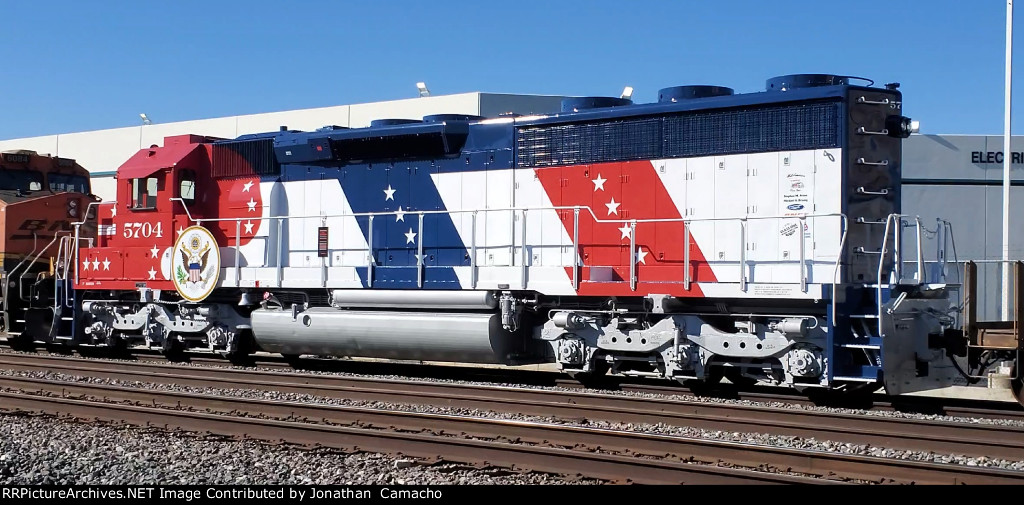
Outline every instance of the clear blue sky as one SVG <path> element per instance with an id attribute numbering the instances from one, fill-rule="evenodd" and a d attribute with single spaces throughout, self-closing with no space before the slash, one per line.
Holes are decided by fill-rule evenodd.
<path id="1" fill-rule="evenodd" d="M 618 95 L 625 84 L 634 86 L 636 102 L 654 102 L 658 88 L 683 84 L 719 84 L 744 92 L 761 90 L 767 77 L 790 73 L 839 73 L 902 83 L 906 114 L 921 120 L 924 133 L 1002 133 L 1005 8 L 1004 0 L 711 1 L 697 0 L 633 1 L 491 0 L 269 1 L 121 1 L 0 0 L 0 139 L 136 125 L 140 111 L 161 122 L 415 97 L 415 82 L 424 80 L 435 95 L 470 91 L 578 95 Z M 1017 8 L 1015 102 L 1024 103 L 1024 5 Z M 1024 134 L 1024 124 L 1016 113 L 1013 131 Z"/>

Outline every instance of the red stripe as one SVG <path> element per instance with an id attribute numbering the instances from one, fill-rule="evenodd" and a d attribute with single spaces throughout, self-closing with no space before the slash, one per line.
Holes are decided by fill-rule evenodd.
<path id="1" fill-rule="evenodd" d="M 579 294 L 594 296 L 623 296 L 653 293 L 687 297 L 702 297 L 703 293 L 694 283 L 689 291 L 684 288 L 684 242 L 685 228 L 682 222 L 638 223 L 636 229 L 636 243 L 646 254 L 644 263 L 637 263 L 637 290 L 630 289 L 630 241 L 619 229 L 624 223 L 604 223 L 596 221 L 589 211 L 581 210 L 579 220 L 579 240 L 583 264 Z M 590 207 L 599 219 L 680 219 L 680 214 L 650 161 L 624 162 L 535 169 L 536 174 L 554 206 L 571 206 Z M 717 282 L 699 247 L 691 235 L 690 265 L 692 282 Z M 574 234 L 574 218 L 572 210 L 558 212 L 569 237 Z M 600 278 L 602 273 L 610 273 L 614 282 L 587 282 Z M 604 178 L 603 189 L 593 181 Z M 608 209 L 613 200 L 618 206 L 611 205 L 617 214 Z"/>

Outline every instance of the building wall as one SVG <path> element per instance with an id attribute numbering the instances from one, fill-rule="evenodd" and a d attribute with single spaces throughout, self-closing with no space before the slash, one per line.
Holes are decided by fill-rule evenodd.
<path id="1" fill-rule="evenodd" d="M 1000 136 L 966 135 L 914 135 L 905 141 L 903 156 L 903 214 L 921 217 L 923 225 L 934 230 L 937 217 L 951 222 L 953 233 L 948 250 L 948 260 L 954 260 L 952 246 L 955 242 L 956 259 L 979 261 L 979 318 L 998 319 L 1001 302 L 1001 266 L 997 263 L 986 263 L 1002 258 L 1002 188 L 1003 166 L 1000 158 L 1004 139 Z M 1010 259 L 1024 260 L 1024 162 L 1024 137 L 1014 137 L 1011 147 L 1016 154 L 1011 167 Z M 934 234 L 926 233 L 923 247 L 927 257 L 933 257 L 938 245 Z M 908 252 L 914 251 L 913 244 L 906 244 Z M 955 275 L 950 282 L 958 281 Z"/>

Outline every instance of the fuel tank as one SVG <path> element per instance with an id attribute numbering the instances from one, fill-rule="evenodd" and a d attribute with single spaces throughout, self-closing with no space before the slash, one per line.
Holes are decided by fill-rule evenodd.
<path id="1" fill-rule="evenodd" d="M 307 354 L 413 360 L 508 364 L 529 360 L 535 345 L 527 332 L 509 332 L 502 327 L 500 313 L 469 313 L 370 311 L 343 310 L 322 307 L 303 310 L 266 308 L 252 311 L 251 322 L 255 342 L 265 351 L 286 354 Z"/>

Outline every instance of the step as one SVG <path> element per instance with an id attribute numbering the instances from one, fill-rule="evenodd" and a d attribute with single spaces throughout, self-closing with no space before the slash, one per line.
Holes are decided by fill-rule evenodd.
<path id="1" fill-rule="evenodd" d="M 833 376 L 833 380 L 838 381 L 854 381 L 859 382 L 872 383 L 877 382 L 877 379 L 860 377 L 837 376 Z"/>

